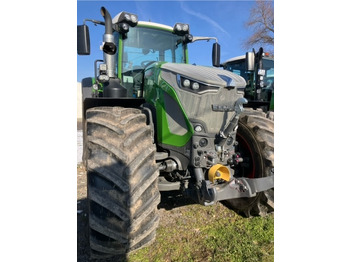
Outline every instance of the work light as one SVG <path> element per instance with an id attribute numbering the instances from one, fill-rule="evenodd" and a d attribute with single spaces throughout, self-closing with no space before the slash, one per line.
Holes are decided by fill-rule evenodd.
<path id="1" fill-rule="evenodd" d="M 183 36 L 187 34 L 189 34 L 189 26 L 188 24 L 176 23 L 174 27 L 173 28 L 173 33 L 177 34 L 175 35 Z"/>
<path id="2" fill-rule="evenodd" d="M 127 33 L 129 30 L 129 25 L 126 23 L 122 23 L 118 24 L 118 28 L 117 26 L 118 30 L 117 31 L 123 34 Z"/>
<path id="3" fill-rule="evenodd" d="M 132 27 L 136 26 L 138 22 L 138 18 L 137 15 L 126 12 L 122 11 L 124 12 L 121 12 L 113 18 L 112 23 L 115 24 L 125 23 Z"/>

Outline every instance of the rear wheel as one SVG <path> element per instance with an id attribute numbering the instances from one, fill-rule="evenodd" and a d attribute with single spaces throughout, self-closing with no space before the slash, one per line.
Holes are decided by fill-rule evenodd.
<path id="1" fill-rule="evenodd" d="M 105 258 L 117 256 L 125 256 L 130 252 L 150 244 L 155 238 L 156 229 L 159 223 L 159 218 L 157 206 L 160 201 L 157 180 L 159 173 L 155 160 L 156 149 L 153 140 L 151 128 L 146 125 L 146 117 L 139 109 L 114 107 L 98 107 L 87 110 L 86 117 L 86 149 L 88 184 L 89 223 L 91 258 Z"/>
<path id="2" fill-rule="evenodd" d="M 272 121 L 274 121 L 274 111 L 268 111 L 267 114 L 267 118 L 271 120 Z"/>
<path id="3" fill-rule="evenodd" d="M 239 126 L 237 132 L 237 139 L 238 145 L 237 149 L 244 161 L 236 168 L 235 173 L 238 177 L 256 178 L 269 176 L 273 174 L 274 164 L 274 123 L 259 112 L 254 113 L 251 109 L 248 114 L 242 113 L 239 122 Z M 274 189 L 270 189 L 266 191 L 258 193 L 255 197 L 247 198 L 230 199 L 225 201 L 224 203 L 238 213 L 246 217 L 255 216 L 264 216 L 274 210 Z"/>

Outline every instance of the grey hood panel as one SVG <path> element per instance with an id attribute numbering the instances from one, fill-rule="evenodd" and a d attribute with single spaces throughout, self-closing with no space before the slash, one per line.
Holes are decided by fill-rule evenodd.
<path id="1" fill-rule="evenodd" d="M 231 72 L 213 67 L 198 66 L 186 64 L 164 63 L 161 67 L 163 69 L 168 70 L 180 75 L 185 76 L 194 80 L 197 80 L 201 82 L 220 87 L 233 86 L 237 88 L 244 88 L 246 85 L 246 81 L 240 76 Z"/>

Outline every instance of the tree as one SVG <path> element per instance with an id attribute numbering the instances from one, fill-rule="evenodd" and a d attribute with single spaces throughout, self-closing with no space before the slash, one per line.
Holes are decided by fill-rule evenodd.
<path id="1" fill-rule="evenodd" d="M 273 1 L 267 1 L 257 0 L 255 5 L 250 11 L 250 15 L 248 20 L 245 24 L 245 26 L 253 31 L 253 34 L 249 38 L 244 41 L 243 45 L 246 50 L 257 45 L 262 46 L 272 46 L 273 49 L 274 41 L 274 12 Z"/>

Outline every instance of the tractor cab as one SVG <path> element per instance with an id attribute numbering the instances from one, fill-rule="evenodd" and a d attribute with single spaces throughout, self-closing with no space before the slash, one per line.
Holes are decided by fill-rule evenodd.
<path id="1" fill-rule="evenodd" d="M 170 27 L 159 24 L 147 22 L 139 22 L 137 27 L 131 28 L 125 38 L 119 41 L 120 58 L 115 72 L 122 81 L 122 85 L 126 87 L 128 91 L 128 96 L 139 97 L 141 96 L 141 86 L 143 78 L 143 74 L 147 67 L 155 63 L 165 62 L 180 63 L 188 63 L 187 51 L 186 53 L 187 47 L 181 36 L 172 33 L 173 29 Z M 118 37 L 118 32 L 113 33 Z"/>
<path id="2" fill-rule="evenodd" d="M 89 29 L 85 23 L 87 20 L 96 24 L 105 25 L 106 30 L 103 39 L 103 44 L 102 49 L 104 54 L 104 60 L 95 60 L 95 74 L 91 97 L 126 97 L 139 98 L 143 97 L 143 80 L 146 69 L 152 64 L 168 62 L 188 64 L 188 59 L 187 44 L 200 40 L 204 40 L 217 39 L 212 37 L 193 37 L 190 33 L 190 29 L 188 24 L 176 23 L 173 28 L 169 26 L 151 22 L 138 21 L 137 15 L 125 12 L 121 12 L 112 19 L 107 10 L 101 7 L 101 14 L 106 18 L 104 22 L 88 19 L 84 19 L 84 25 L 78 26 L 78 55 L 90 55 Z M 213 44 L 213 66 L 220 67 L 220 47 L 217 42 Z"/>
<path id="3" fill-rule="evenodd" d="M 224 69 L 232 72 L 241 76 L 246 80 L 247 84 L 245 91 L 245 96 L 248 100 L 248 104 L 245 106 L 255 108 L 262 107 L 268 107 L 268 109 L 273 110 L 274 77 L 274 59 L 268 53 L 264 53 L 261 48 L 258 53 L 250 52 L 245 55 L 240 56 L 232 58 L 224 62 L 222 65 Z M 249 61 L 249 57 L 254 57 L 253 61 Z"/>

